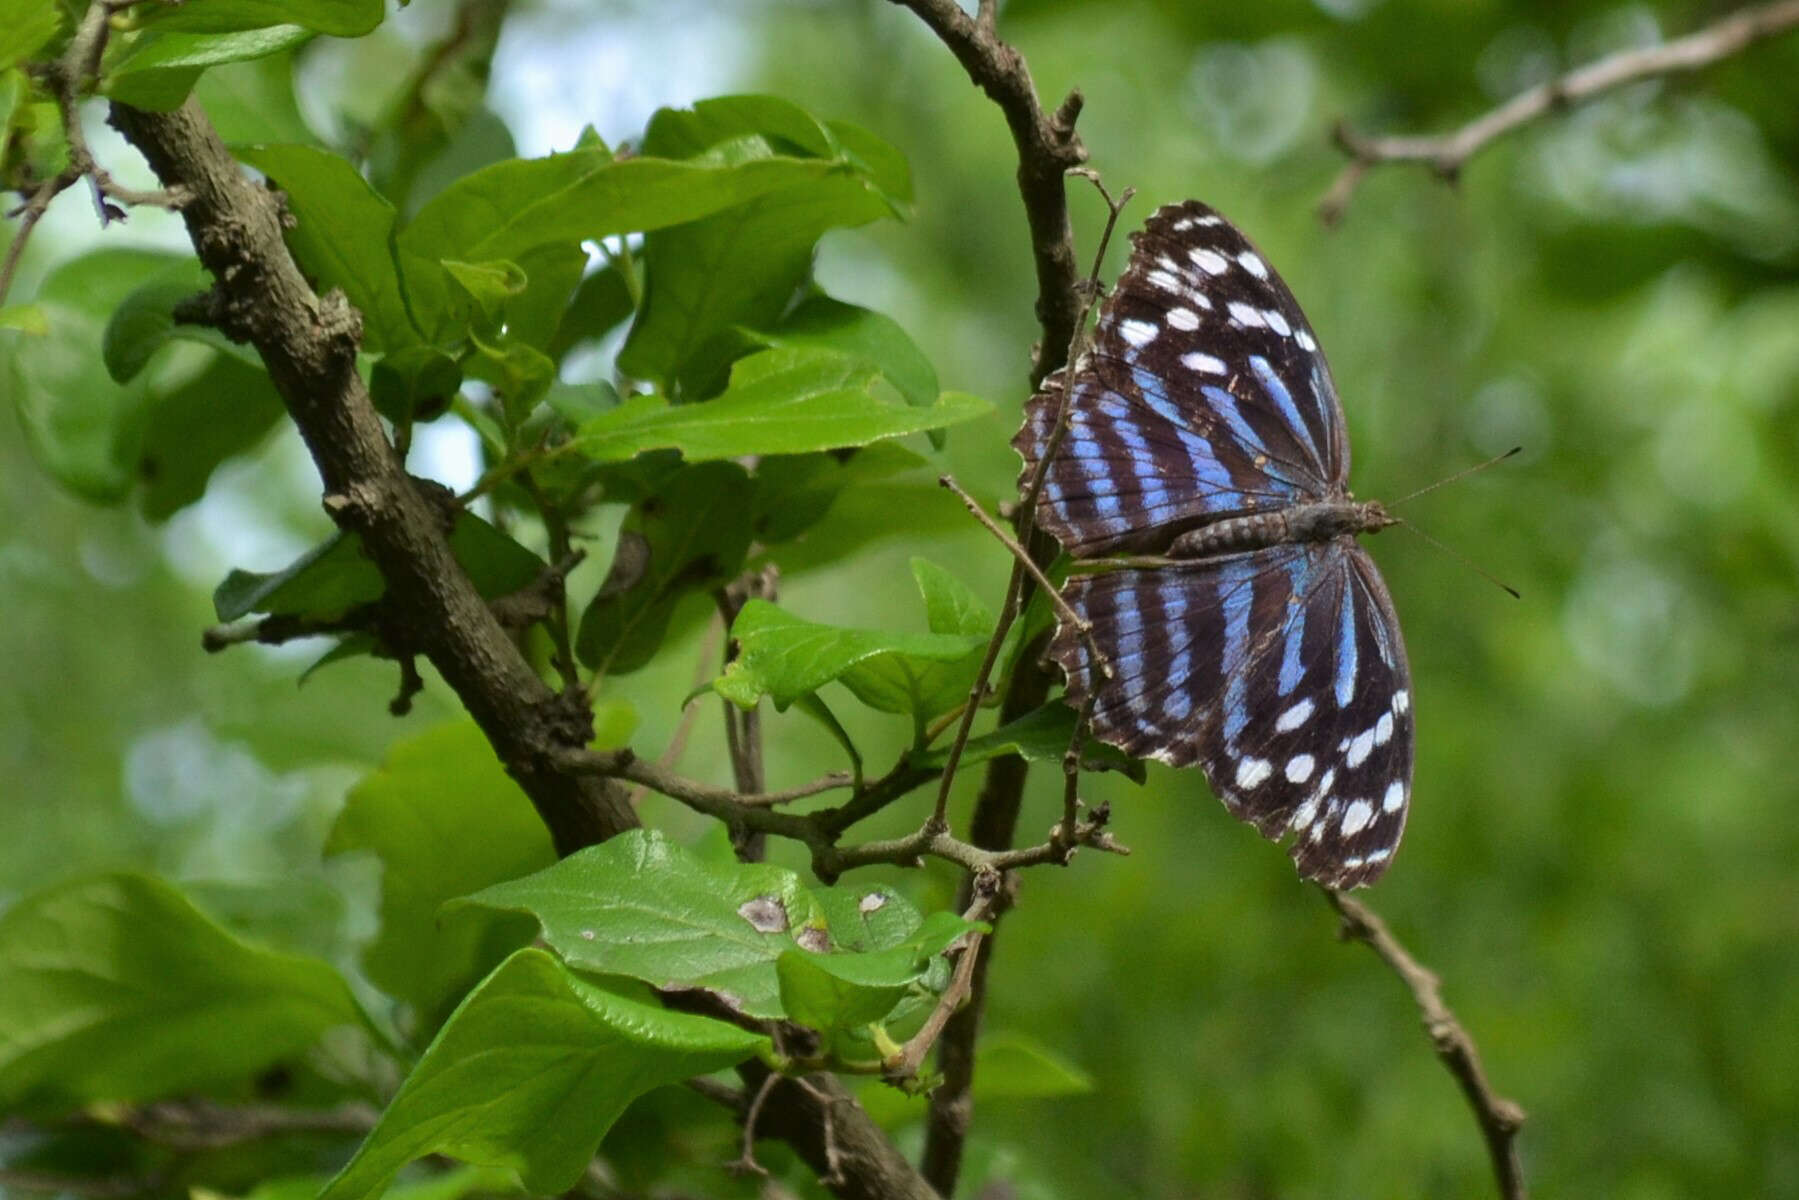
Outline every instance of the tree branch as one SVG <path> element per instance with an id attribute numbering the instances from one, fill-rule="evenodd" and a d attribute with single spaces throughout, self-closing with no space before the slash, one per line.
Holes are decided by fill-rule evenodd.
<path id="1" fill-rule="evenodd" d="M 1453 182 L 1466 163 L 1489 144 L 1537 119 L 1626 84 L 1650 78 L 1695 71 L 1740 52 L 1756 42 L 1799 26 L 1799 0 L 1782 1 L 1744 8 L 1696 32 L 1664 44 L 1614 53 L 1521 93 L 1451 133 L 1438 136 L 1364 137 L 1340 121 L 1334 132 L 1335 143 L 1350 157 L 1318 206 L 1320 217 L 1329 225 L 1340 220 L 1359 182 L 1373 166 L 1406 161 L 1426 165 L 1443 180 Z"/>
<path id="2" fill-rule="evenodd" d="M 111 120 L 169 187 L 186 190 L 185 220 L 200 259 L 216 278 L 222 330 L 256 347 L 323 476 L 326 508 L 340 526 L 359 535 L 386 582 L 388 599 L 411 619 L 418 648 L 449 682 L 549 828 L 560 855 L 596 843 L 639 823 L 617 782 L 602 774 L 563 770 L 563 757 L 591 739 L 591 714 L 583 701 L 557 695 L 538 677 L 448 549 L 445 513 L 409 478 L 387 438 L 354 365 L 361 320 L 340 294 L 315 295 L 284 246 L 277 198 L 248 181 L 192 98 L 172 113 L 149 113 L 115 103 Z M 823 1173 L 840 1163 L 832 1190 L 849 1198 L 930 1197 L 930 1189 L 841 1085 L 823 1075 L 803 1087 L 789 1083 L 774 1090 L 764 1126 L 790 1142 Z"/>
<path id="3" fill-rule="evenodd" d="M 313 292 L 282 241 L 279 199 L 248 180 L 192 98 L 173 113 L 151 113 L 115 103 L 110 120 L 144 155 L 165 186 L 188 196 L 182 212 L 200 260 L 216 278 L 217 310 L 224 333 L 256 347 L 321 473 L 327 511 L 342 528 L 357 533 L 387 583 L 386 601 L 404 615 L 418 650 L 436 666 L 485 733 L 504 765 L 532 800 L 562 855 L 601 841 L 638 823 L 617 785 L 602 778 L 569 775 L 554 766 L 558 751 L 584 745 L 591 736 L 591 713 L 580 700 L 561 698 L 541 680 L 455 560 L 448 545 L 445 513 L 408 477 L 378 418 L 355 366 L 361 318 L 336 291 L 321 298 Z"/>
<path id="4" fill-rule="evenodd" d="M 1518 1104 L 1495 1093 L 1484 1074 L 1477 1046 L 1442 999 L 1440 978 L 1416 961 L 1376 914 L 1360 902 L 1329 888 L 1320 888 L 1342 920 L 1341 937 L 1366 943 L 1411 990 L 1435 1051 L 1465 1095 L 1484 1136 L 1502 1200 L 1525 1200 L 1526 1188 L 1515 1143 L 1516 1136 L 1527 1116 Z"/>
<path id="5" fill-rule="evenodd" d="M 1027 218 L 1038 284 L 1036 314 L 1043 334 L 1034 350 L 1030 379 L 1033 391 L 1066 362 L 1084 312 L 1065 185 L 1066 173 L 1086 162 L 1086 151 L 1074 129 L 1083 101 L 1079 90 L 1072 91 L 1053 115 L 1044 113 L 1024 58 L 996 35 L 996 3 L 982 0 L 972 18 L 953 0 L 894 0 L 916 13 L 957 58 L 971 78 L 1001 109 L 1013 136 L 1019 161 L 1017 179 Z M 945 1079 L 931 1096 L 923 1164 L 926 1177 L 943 1195 L 953 1194 L 971 1113 L 974 1052 L 994 936 L 992 932 L 970 949 L 969 1001 L 950 1017 L 939 1043 L 939 1065 Z M 973 847 L 999 853 L 1012 845 L 1029 764 L 1004 755 L 989 761 L 971 825 Z M 1042 705 L 1053 679 L 1033 653 L 1020 654 L 1001 704 L 1001 723 Z M 1040 562 L 1053 557 L 1056 548 L 1042 534 L 1032 538 L 1029 508 L 1020 508 L 1019 542 Z M 1007 599 L 1022 598 L 1025 592 L 1020 570 L 1015 567 Z M 973 875 L 964 878 L 960 901 L 964 908 L 973 900 Z"/>

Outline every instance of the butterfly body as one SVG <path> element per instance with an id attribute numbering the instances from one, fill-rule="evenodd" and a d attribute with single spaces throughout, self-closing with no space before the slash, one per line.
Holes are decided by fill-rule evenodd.
<path id="1" fill-rule="evenodd" d="M 1364 532 L 1375 532 L 1398 522 L 1379 503 L 1343 500 L 1302 503 L 1283 508 L 1210 522 L 1177 536 L 1169 546 L 1168 557 L 1176 559 L 1209 557 L 1233 551 L 1261 549 L 1292 542 L 1320 542 Z"/>
<path id="2" fill-rule="evenodd" d="M 1349 448 L 1341 406 L 1315 337 L 1292 294 L 1241 232 L 1206 205 L 1191 201 L 1159 209 L 1136 235 L 1128 267 L 1101 311 L 1091 345 L 1071 371 L 1051 378 L 1030 403 L 1015 445 L 1026 459 L 1026 479 L 1049 456 L 1035 519 L 1077 560 L 1062 596 L 1090 631 L 1061 624 L 1047 652 L 1068 677 L 1067 701 L 1088 709 L 1092 735 L 1129 753 L 1179 766 L 1200 765 L 1226 808 L 1271 838 L 1285 839 L 1302 875 L 1339 889 L 1370 882 L 1386 870 L 1403 832 L 1409 801 L 1413 748 L 1410 679 L 1396 616 L 1383 581 L 1355 537 L 1395 523 L 1378 503 L 1355 501 L 1348 492 Z M 1111 667 L 1108 679 L 1089 660 L 1089 638 Z"/>

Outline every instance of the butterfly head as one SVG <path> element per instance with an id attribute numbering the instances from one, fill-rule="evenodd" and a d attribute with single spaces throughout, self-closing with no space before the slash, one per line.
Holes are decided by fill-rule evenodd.
<path id="1" fill-rule="evenodd" d="M 1385 528 L 1401 523 L 1401 519 L 1391 515 L 1381 502 L 1375 501 L 1354 502 L 1354 508 L 1360 532 L 1377 532 Z"/>

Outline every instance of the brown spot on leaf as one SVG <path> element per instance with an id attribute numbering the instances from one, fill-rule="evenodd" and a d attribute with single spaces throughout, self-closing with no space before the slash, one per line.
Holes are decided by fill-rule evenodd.
<path id="1" fill-rule="evenodd" d="M 789 926 L 788 915 L 782 902 L 776 896 L 758 896 L 747 901 L 738 908 L 738 914 L 760 933 L 775 933 L 785 931 Z"/>

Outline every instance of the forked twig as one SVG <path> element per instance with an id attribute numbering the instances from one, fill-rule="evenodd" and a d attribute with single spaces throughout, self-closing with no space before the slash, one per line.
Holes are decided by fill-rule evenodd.
<path id="1" fill-rule="evenodd" d="M 1537 119 L 1629 83 L 1670 74 L 1695 71 L 1740 52 L 1756 42 L 1799 26 L 1799 0 L 1782 1 L 1741 9 L 1696 32 L 1663 44 L 1613 53 L 1522 92 L 1447 135 L 1366 137 L 1339 122 L 1332 138 L 1349 159 L 1319 204 L 1319 216 L 1329 225 L 1341 219 L 1358 184 L 1372 167 L 1386 163 L 1411 162 L 1428 166 L 1439 178 L 1452 182 L 1469 160 L 1490 144 Z"/>
<path id="2" fill-rule="evenodd" d="M 1410 989 L 1436 1053 L 1462 1090 L 1482 1131 L 1503 1200 L 1524 1200 L 1527 1193 L 1515 1139 L 1527 1116 L 1518 1104 L 1497 1094 L 1486 1079 L 1476 1044 L 1442 998 L 1440 978 L 1413 958 L 1380 918 L 1364 904 L 1330 888 L 1320 888 L 1342 920 L 1342 937 L 1366 943 Z"/>

